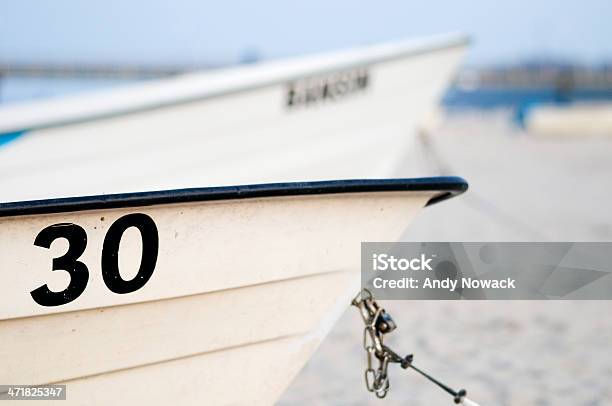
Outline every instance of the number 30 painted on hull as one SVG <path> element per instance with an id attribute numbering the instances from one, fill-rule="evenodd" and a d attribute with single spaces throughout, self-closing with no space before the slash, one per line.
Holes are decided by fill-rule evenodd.
<path id="1" fill-rule="evenodd" d="M 155 268 L 158 254 L 159 244 L 158 230 L 152 218 L 142 213 L 135 213 L 121 217 L 110 226 L 103 243 L 101 263 L 102 275 L 105 285 L 113 292 L 119 294 L 131 293 L 143 287 L 151 277 Z M 52 271 L 61 270 L 68 272 L 70 276 L 70 282 L 64 291 L 57 292 L 50 291 L 46 283 L 30 292 L 35 302 L 43 306 L 57 306 L 66 304 L 76 299 L 85 291 L 89 278 L 89 271 L 86 265 L 78 260 L 85 250 L 87 243 L 87 235 L 84 229 L 78 225 L 71 223 L 58 223 L 45 228 L 37 235 L 33 245 L 49 249 L 54 239 L 65 238 L 69 244 L 68 250 L 63 256 L 52 259 Z M 142 240 L 142 255 L 139 270 L 135 277 L 130 280 L 124 280 L 120 275 L 118 258 L 120 242 L 125 231 L 132 226 L 139 230 Z"/>

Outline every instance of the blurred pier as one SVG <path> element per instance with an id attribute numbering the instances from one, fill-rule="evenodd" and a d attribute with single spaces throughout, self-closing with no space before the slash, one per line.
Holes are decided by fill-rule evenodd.
<path id="1" fill-rule="evenodd" d="M 133 66 L 125 65 L 121 66 L 109 65 L 95 65 L 47 64 L 0 64 L 0 77 L 6 77 L 10 76 L 19 77 L 76 78 L 90 78 L 127 79 L 132 78 L 137 79 L 166 77 L 197 70 L 210 69 L 217 66 L 208 65 L 206 66 L 194 66 L 190 67 L 182 66 Z"/>
<path id="2" fill-rule="evenodd" d="M 565 63 L 548 63 L 526 62 L 521 64 L 478 67 L 467 67 L 461 70 L 455 81 L 456 86 L 470 88 L 528 88 L 532 89 L 543 88 L 570 88 L 593 89 L 612 89 L 612 63 L 607 63 L 596 65 L 584 65 Z"/>

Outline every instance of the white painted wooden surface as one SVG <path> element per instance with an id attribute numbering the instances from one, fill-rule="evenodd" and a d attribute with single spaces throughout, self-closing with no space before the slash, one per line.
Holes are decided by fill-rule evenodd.
<path id="1" fill-rule="evenodd" d="M 2 280 L 0 284 L 0 319 L 86 309 L 190 295 L 258 284 L 325 272 L 342 271 L 359 268 L 360 242 L 399 236 L 406 224 L 405 219 L 413 217 L 431 196 L 433 192 L 381 192 L 232 200 L 42 215 L 0 218 L 0 236 Z M 117 218 L 130 213 L 144 213 L 156 221 L 159 237 L 159 252 L 154 274 L 143 288 L 128 294 L 113 294 L 103 282 L 100 263 L 103 241 L 109 227 Z M 57 223 L 74 223 L 86 230 L 88 242 L 84 254 L 78 259 L 89 268 L 89 281 L 84 293 L 75 300 L 62 306 L 42 307 L 33 301 L 30 291 L 46 283 L 51 291 L 61 291 L 68 285 L 69 275 L 62 271 L 51 271 L 51 260 L 65 253 L 68 245 L 65 239 L 54 240 L 50 249 L 34 246 L 34 240 L 42 229 Z M 142 254 L 141 235 L 134 227 L 126 231 L 121 239 L 119 268 L 125 280 L 132 279 L 137 272 Z"/>
<path id="2" fill-rule="evenodd" d="M 172 398 L 183 404 L 272 404 L 308 358 L 358 290 L 361 240 L 396 240 L 433 192 L 378 192 L 222 201 L 31 216 L 0 218 L 0 235 L 2 280 L 1 287 L 0 356 L 3 360 L 0 380 L 31 384 L 66 382 L 69 404 L 108 404 L 120 396 L 121 402 L 165 404 Z M 160 245 L 158 261 L 151 279 L 138 291 L 123 295 L 114 294 L 101 282 L 100 259 L 101 244 L 110 223 L 126 213 L 146 213 L 157 223 Z M 46 282 L 52 290 L 62 290 L 68 282 L 61 271 L 50 272 L 52 258 L 63 254 L 67 247 L 58 240 L 49 250 L 32 244 L 40 229 L 62 221 L 78 224 L 88 232 L 88 247 L 80 260 L 88 266 L 91 278 L 83 294 L 69 304 L 45 308 L 35 303 L 28 292 Z M 134 230 L 127 230 L 119 250 L 121 276 L 130 279 L 140 260 L 140 235 Z"/>

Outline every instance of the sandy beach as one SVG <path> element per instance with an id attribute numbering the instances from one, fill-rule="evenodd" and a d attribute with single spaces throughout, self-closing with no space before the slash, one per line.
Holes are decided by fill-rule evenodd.
<path id="1" fill-rule="evenodd" d="M 612 196 L 612 139 L 603 137 L 539 138 L 531 136 L 511 124 L 508 111 L 489 113 L 469 113 L 446 115 L 436 130 L 420 138 L 415 146 L 421 157 L 418 162 L 407 162 L 418 176 L 449 174 L 462 176 L 470 182 L 470 189 L 464 196 L 424 210 L 402 238 L 411 241 L 612 241 L 612 217 L 609 206 Z M 386 343 L 400 351 L 415 354 L 415 364 L 455 388 L 466 388 L 471 398 L 483 405 L 517 406 L 522 405 L 612 405 L 612 301 L 490 301 L 484 302 L 388 301 L 384 304 L 399 326 Z M 285 393 L 279 404 L 340 405 L 451 405 L 449 396 L 414 372 L 404 371 L 397 366 L 391 370 L 391 392 L 383 402 L 364 389 L 363 374 L 365 355 L 361 347 L 362 321 L 353 307 L 347 311 L 307 365 Z"/>

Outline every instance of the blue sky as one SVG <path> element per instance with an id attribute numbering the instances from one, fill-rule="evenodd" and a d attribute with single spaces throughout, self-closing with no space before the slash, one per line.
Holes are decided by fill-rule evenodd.
<path id="1" fill-rule="evenodd" d="M 163 1 L 159 0 L 104 1 L 64 0 L 41 1 L 27 0 L 3 0 L 0 4 L 0 60 L 9 62 L 163 64 L 198 64 L 235 62 L 249 49 L 254 49 L 266 59 L 315 52 L 380 41 L 451 31 L 464 31 L 475 40 L 467 60 L 470 65 L 517 61 L 537 57 L 569 58 L 588 63 L 612 59 L 612 0 L 555 1 L 549 0 L 466 0 L 444 1 L 436 0 L 406 1 L 312 0 L 299 2 L 263 0 L 248 1 L 226 0 L 208 1 L 186 0 Z"/>

